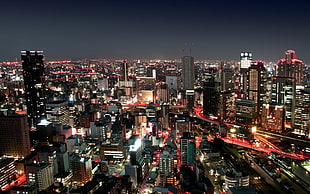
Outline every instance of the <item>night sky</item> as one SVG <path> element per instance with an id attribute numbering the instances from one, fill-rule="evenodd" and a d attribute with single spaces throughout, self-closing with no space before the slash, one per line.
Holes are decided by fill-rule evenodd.
<path id="1" fill-rule="evenodd" d="M 64 59 L 101 58 L 152 59 L 156 58 L 163 59 L 173 59 L 180 58 L 183 54 L 188 55 L 190 50 L 195 59 L 211 59 L 238 60 L 241 51 L 252 51 L 255 60 L 262 60 L 275 62 L 284 56 L 284 50 L 291 49 L 296 51 L 297 57 L 310 65 L 310 1 L 306 0 L 229 0 L 200 0 L 183 1 L 179 0 L 146 0 L 142 1 L 94 0 L 39 0 L 8 0 L 0 3 L 0 61 L 20 59 L 20 50 L 44 50 L 47 60 Z"/>

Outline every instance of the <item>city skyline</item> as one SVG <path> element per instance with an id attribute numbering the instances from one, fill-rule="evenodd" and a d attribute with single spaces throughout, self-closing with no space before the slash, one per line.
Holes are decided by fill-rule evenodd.
<path id="1" fill-rule="evenodd" d="M 218 60 L 239 60 L 239 53 L 245 51 L 253 52 L 253 60 L 276 61 L 284 56 L 284 51 L 290 49 L 295 50 L 299 59 L 303 60 L 306 64 L 310 62 L 309 49 L 309 36 L 310 28 L 309 22 L 310 14 L 306 11 L 309 6 L 309 2 L 301 0 L 295 1 L 236 1 L 232 2 L 224 0 L 219 2 L 209 1 L 158 1 L 154 2 L 138 1 L 120 1 L 106 2 L 94 1 L 90 2 L 78 1 L 60 1 L 46 2 L 34 1 L 28 2 L 15 0 L 3 3 L 2 7 L 0 23 L 3 27 L 0 33 L 0 61 L 20 60 L 18 56 L 21 50 L 43 50 L 48 55 L 46 60 L 94 58 L 124 58 L 131 59 L 144 58 L 173 59 L 190 54 L 198 60 L 203 59 Z"/>

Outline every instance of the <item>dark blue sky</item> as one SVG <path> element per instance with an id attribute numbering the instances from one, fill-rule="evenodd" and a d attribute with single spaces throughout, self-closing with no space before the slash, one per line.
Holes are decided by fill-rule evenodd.
<path id="1" fill-rule="evenodd" d="M 238 60 L 240 51 L 252 51 L 255 60 L 275 61 L 284 56 L 284 50 L 291 49 L 296 51 L 297 57 L 308 63 L 310 62 L 310 3 L 306 0 L 229 0 L 200 0 L 183 1 L 179 0 L 165 0 L 123 1 L 112 0 L 106 1 L 92 0 L 40 0 L 11 0 L 0 3 L 0 61 L 20 59 L 20 50 L 44 50 L 47 59 L 111 58 L 146 58 L 151 59 L 155 58 L 170 59 L 181 58 L 183 48 L 187 55 L 190 48 L 195 59 L 215 59 Z"/>

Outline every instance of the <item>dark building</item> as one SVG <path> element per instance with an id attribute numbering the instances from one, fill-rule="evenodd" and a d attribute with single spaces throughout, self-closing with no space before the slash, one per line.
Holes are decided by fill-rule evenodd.
<path id="1" fill-rule="evenodd" d="M 44 71 L 43 51 L 21 51 L 21 55 L 23 72 L 26 99 L 27 110 L 29 126 L 32 128 L 35 128 L 36 124 L 39 123 L 42 118 L 45 117 L 45 103 L 46 105 Z"/>
<path id="2" fill-rule="evenodd" d="M 237 99 L 236 104 L 236 123 L 243 125 L 251 125 L 256 123 L 254 123 L 256 116 L 257 118 L 257 112 L 255 112 L 257 105 L 253 100 L 241 99 Z"/>
<path id="3" fill-rule="evenodd" d="M 215 82 L 213 77 L 209 81 L 204 83 L 203 90 L 203 114 L 206 115 L 210 115 L 217 116 L 218 114 L 218 109 L 220 94 L 218 88 L 219 90 L 219 82 Z"/>
<path id="4" fill-rule="evenodd" d="M 195 148 L 195 136 L 192 134 L 188 132 L 184 132 L 182 137 L 181 138 L 180 142 L 181 142 L 180 148 L 181 154 L 181 165 L 188 166 L 192 166 L 194 165 L 196 149 Z"/>
<path id="5" fill-rule="evenodd" d="M 186 90 L 190 90 L 194 89 L 195 74 L 194 69 L 194 58 L 191 56 L 185 56 L 183 57 L 182 58 L 182 75 L 183 89 Z"/>
<path id="6" fill-rule="evenodd" d="M 30 141 L 28 128 L 27 117 L 25 116 L 11 115 L 3 116 L 5 115 L 1 116 L 0 117 L 0 153 L 17 157 L 26 157 L 29 153 L 30 155 Z"/>

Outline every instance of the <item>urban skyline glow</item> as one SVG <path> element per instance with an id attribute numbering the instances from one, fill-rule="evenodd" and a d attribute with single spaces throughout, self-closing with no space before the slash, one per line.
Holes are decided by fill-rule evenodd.
<path id="1" fill-rule="evenodd" d="M 133 59 L 140 58 L 151 59 L 155 58 L 164 59 L 175 59 L 190 53 L 197 59 L 205 59 L 238 60 L 237 56 L 243 51 L 250 51 L 254 53 L 254 60 L 276 61 L 282 55 L 284 50 L 291 49 L 297 51 L 299 56 L 306 64 L 310 62 L 309 53 L 310 13 L 308 12 L 309 2 L 304 0 L 290 1 L 256 1 L 226 1 L 158 1 L 154 2 L 140 1 L 115 1 L 111 2 L 93 1 L 91 3 L 83 1 L 54 1 L 50 2 L 34 1 L 28 2 L 16 0 L 3 3 L 0 20 L 1 27 L 0 38 L 0 61 L 12 61 L 16 59 L 20 50 L 44 50 L 48 55 L 47 60 L 95 58 L 122 58 Z"/>

